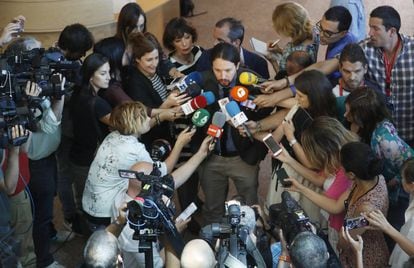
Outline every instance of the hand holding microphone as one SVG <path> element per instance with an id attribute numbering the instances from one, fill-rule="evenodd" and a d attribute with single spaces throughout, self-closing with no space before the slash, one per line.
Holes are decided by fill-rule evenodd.
<path id="1" fill-rule="evenodd" d="M 239 107 L 235 101 L 230 101 L 225 107 L 229 115 L 231 116 L 231 120 L 233 124 L 237 129 L 238 125 L 243 127 L 246 134 L 250 141 L 253 142 L 254 140 L 252 135 L 250 131 L 246 125 L 244 123 L 249 120 L 248 119 L 244 113 L 245 112 L 240 111 Z"/>
<path id="2" fill-rule="evenodd" d="M 249 94 L 249 90 L 246 87 L 242 86 L 234 86 L 230 91 L 230 95 L 232 98 L 233 99 L 240 103 L 241 106 L 254 110 L 256 108 L 256 104 L 253 101 L 256 97 Z"/>

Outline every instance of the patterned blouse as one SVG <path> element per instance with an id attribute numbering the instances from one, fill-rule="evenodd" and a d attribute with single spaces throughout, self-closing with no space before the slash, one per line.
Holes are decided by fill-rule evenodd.
<path id="1" fill-rule="evenodd" d="M 401 180 L 400 169 L 403 163 L 408 159 L 414 157 L 414 150 L 398 136 L 397 130 L 391 122 L 386 119 L 378 124 L 372 134 L 370 147 L 378 157 L 384 161 L 384 168 L 382 173 L 387 181 L 397 177 L 399 185 L 394 188 L 388 189 L 389 193 L 390 202 L 396 202 L 401 190 Z"/>

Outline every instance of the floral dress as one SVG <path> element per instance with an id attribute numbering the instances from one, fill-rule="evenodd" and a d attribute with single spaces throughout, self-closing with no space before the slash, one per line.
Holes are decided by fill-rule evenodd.
<path id="1" fill-rule="evenodd" d="M 364 268 L 378 268 L 387 267 L 389 257 L 389 253 L 382 230 L 367 230 L 361 235 L 364 243 L 363 258 Z M 365 204 L 370 204 L 374 209 L 378 209 L 385 215 L 387 215 L 389 203 L 387 196 L 387 190 L 386 183 L 383 177 L 380 174 L 377 184 L 369 191 L 357 199 L 357 200 L 354 204 L 350 204 L 347 208 L 346 219 L 361 216 L 357 214 L 357 209 Z M 341 263 L 344 268 L 351 268 L 356 267 L 354 250 L 353 251 L 348 244 L 347 248 L 343 248 L 339 256 Z M 348 198 L 350 200 L 354 191 L 352 190 Z"/>
<path id="2" fill-rule="evenodd" d="M 414 157 L 414 150 L 398 136 L 397 130 L 391 122 L 387 120 L 384 120 L 377 125 L 371 136 L 371 148 L 377 156 L 384 161 L 384 168 L 382 173 L 386 181 L 397 178 L 399 182 L 399 185 L 388 190 L 389 199 L 391 203 L 396 202 L 401 190 L 401 180 L 400 169 L 403 163 L 408 159 Z"/>

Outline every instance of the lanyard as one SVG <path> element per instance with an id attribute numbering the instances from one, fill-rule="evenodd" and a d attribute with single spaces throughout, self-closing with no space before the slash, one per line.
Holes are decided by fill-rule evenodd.
<path id="1" fill-rule="evenodd" d="M 401 42 L 399 37 L 397 43 L 397 44 L 393 51 L 393 53 L 391 57 L 391 62 L 386 55 L 385 51 L 383 51 L 383 58 L 385 65 L 386 85 L 385 92 L 387 97 L 391 96 L 391 88 L 390 90 L 391 83 L 391 79 L 392 69 L 394 65 L 397 55 L 400 44 Z"/>

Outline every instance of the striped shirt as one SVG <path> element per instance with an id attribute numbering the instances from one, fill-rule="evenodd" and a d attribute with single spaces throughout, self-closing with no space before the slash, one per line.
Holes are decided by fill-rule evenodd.
<path id="1" fill-rule="evenodd" d="M 392 108 L 392 117 L 399 134 L 405 141 L 409 142 L 414 140 L 414 61 L 414 37 L 411 37 L 400 34 L 402 47 L 400 53 L 397 57 L 391 73 L 391 82 L 390 87 L 391 95 L 387 99 L 387 106 Z M 362 46 L 365 52 L 366 57 L 368 61 L 368 71 L 366 76 L 368 80 L 378 85 L 384 94 L 386 89 L 386 74 L 382 48 L 374 47 L 368 43 Z"/>
<path id="2" fill-rule="evenodd" d="M 169 54 L 169 58 L 170 60 L 174 65 L 177 69 L 179 71 L 184 74 L 188 74 L 194 71 L 196 71 L 196 64 L 198 60 L 201 56 L 204 49 L 198 46 L 194 46 L 191 51 L 194 57 L 193 60 L 193 62 L 189 64 L 183 64 L 177 61 L 173 56 L 173 52 Z"/>
<path id="3" fill-rule="evenodd" d="M 152 84 L 154 89 L 159 95 L 164 102 L 168 96 L 168 94 L 166 86 L 160 77 L 156 74 L 154 76 L 150 78 L 150 80 Z"/>

